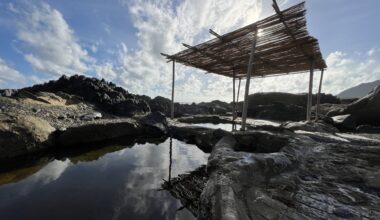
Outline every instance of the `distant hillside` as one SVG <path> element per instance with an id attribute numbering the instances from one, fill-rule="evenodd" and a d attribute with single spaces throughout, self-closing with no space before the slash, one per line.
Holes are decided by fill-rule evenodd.
<path id="1" fill-rule="evenodd" d="M 380 85 L 380 80 L 376 80 L 376 81 L 365 83 L 360 84 L 351 88 L 345 90 L 338 94 L 337 96 L 342 99 L 353 98 L 360 98 L 366 95 L 375 87 L 379 85 Z"/>

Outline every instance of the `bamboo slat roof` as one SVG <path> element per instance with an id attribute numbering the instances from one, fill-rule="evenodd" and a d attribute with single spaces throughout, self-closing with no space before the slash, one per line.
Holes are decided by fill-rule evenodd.
<path id="1" fill-rule="evenodd" d="M 274 0 L 273 7 L 276 13 L 269 17 L 229 33 L 220 36 L 210 29 L 210 33 L 217 37 L 195 46 L 184 45 L 187 49 L 173 55 L 162 54 L 169 60 L 174 60 L 182 64 L 198 68 L 208 72 L 226 76 L 233 77 L 234 72 L 238 78 L 245 78 L 247 73 L 248 62 L 255 36 L 256 36 L 256 45 L 254 55 L 254 66 L 253 77 L 306 72 L 310 70 L 310 65 L 312 58 L 314 61 L 314 69 L 325 69 L 326 65 L 319 48 L 318 40 L 309 35 L 306 26 L 306 20 L 305 16 L 306 12 L 304 2 L 282 11 L 281 12 Z"/>

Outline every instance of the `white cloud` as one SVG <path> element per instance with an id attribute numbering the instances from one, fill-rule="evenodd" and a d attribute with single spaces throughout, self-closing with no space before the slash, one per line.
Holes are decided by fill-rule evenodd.
<path id="1" fill-rule="evenodd" d="M 373 56 L 375 53 L 380 51 L 380 48 L 372 47 L 374 48 L 372 48 L 367 52 L 368 56 Z"/>
<path id="2" fill-rule="evenodd" d="M 378 57 L 377 59 L 371 56 L 362 55 L 358 57 L 354 57 L 339 51 L 337 51 L 328 55 L 326 60 L 328 67 L 328 69 L 325 75 L 324 86 L 325 87 L 324 91 L 331 93 L 336 94 L 340 92 L 345 89 L 355 86 L 361 83 L 368 82 L 380 79 L 380 60 Z"/>
<path id="3" fill-rule="evenodd" d="M 9 66 L 1 57 L 0 60 L 0 88 L 14 88 L 19 87 L 25 84 L 25 77 L 18 71 Z"/>
<path id="4" fill-rule="evenodd" d="M 175 5 L 173 1 L 166 0 L 162 1 L 148 1 L 134 0 L 132 1 L 122 1 L 123 5 L 127 8 L 132 19 L 134 25 L 137 30 L 138 46 L 137 50 L 132 51 L 123 44 L 120 46 L 118 66 L 115 71 L 119 73 L 118 82 L 132 92 L 154 96 L 159 95 L 169 97 L 171 89 L 171 64 L 167 64 L 159 52 L 174 53 L 183 49 L 181 42 L 194 45 L 212 37 L 207 30 L 211 28 L 220 33 L 225 33 L 234 29 L 256 21 L 261 13 L 261 1 L 242 0 L 237 5 L 236 1 L 214 0 L 207 1 L 199 0 L 185 0 Z M 176 93 L 177 101 L 198 101 L 214 99 L 223 97 L 228 89 L 226 81 L 230 82 L 230 80 L 205 74 L 201 71 L 192 68 L 188 68 L 180 65 L 176 65 Z M 218 81 L 219 88 L 211 88 L 219 95 L 211 94 L 208 82 L 210 79 Z"/>
<path id="5" fill-rule="evenodd" d="M 87 51 L 83 49 L 74 35 L 74 31 L 68 25 L 59 11 L 44 3 L 36 6 L 28 6 L 19 14 L 17 37 L 22 43 L 22 49 L 25 58 L 32 66 L 36 70 L 40 72 L 58 76 L 62 74 L 69 74 L 82 73 L 88 71 L 88 62 L 91 62 L 91 58 L 88 56 Z"/>

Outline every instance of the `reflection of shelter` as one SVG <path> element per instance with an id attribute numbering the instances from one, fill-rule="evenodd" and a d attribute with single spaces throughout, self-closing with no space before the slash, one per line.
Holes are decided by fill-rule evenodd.
<path id="1" fill-rule="evenodd" d="M 310 37 L 306 28 L 306 23 L 304 2 L 282 11 L 279 8 L 275 0 L 273 0 L 273 7 L 276 13 L 269 17 L 224 35 L 220 35 L 210 29 L 210 33 L 216 37 L 210 40 L 195 46 L 183 44 L 187 49 L 173 55 L 163 54 L 168 60 L 173 62 L 172 104 L 171 113 L 171 117 L 174 118 L 174 88 L 175 62 L 194 67 L 212 73 L 233 78 L 233 85 L 234 119 L 236 115 L 235 86 L 236 79 L 239 79 L 239 92 L 240 88 L 240 80 L 245 77 L 246 81 L 243 108 L 242 113 L 242 131 L 246 126 L 246 122 L 250 81 L 251 77 L 263 77 L 299 73 L 310 71 L 309 89 L 306 118 L 309 122 L 311 118 L 312 94 L 313 71 L 317 69 L 321 70 L 321 74 L 319 90 L 320 95 L 323 71 L 327 67 L 322 57 L 317 39 Z M 317 110 L 319 106 L 319 96 L 318 94 Z"/>
<path id="2" fill-rule="evenodd" d="M 171 179 L 172 163 L 172 143 L 173 145 L 172 141 L 172 137 L 170 137 L 170 141 L 169 144 L 170 142 L 169 155 L 169 171 L 168 182 L 170 186 L 171 184 Z"/>

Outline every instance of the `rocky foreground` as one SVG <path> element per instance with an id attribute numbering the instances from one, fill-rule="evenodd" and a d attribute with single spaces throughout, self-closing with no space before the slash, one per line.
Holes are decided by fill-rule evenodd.
<path id="1" fill-rule="evenodd" d="M 377 219 L 380 215 L 380 134 L 362 135 L 342 133 L 332 126 L 324 123 L 288 123 L 277 126 L 268 125 L 264 128 L 259 126 L 247 132 L 223 132 L 206 128 L 201 131 L 197 128 L 182 126 L 182 130 L 176 137 L 190 133 L 194 136 L 192 143 L 197 143 L 202 146 L 213 145 L 207 167 L 173 179 L 170 184 L 166 182 L 163 186 L 184 203 L 200 219 Z M 224 136 L 215 142 L 217 136 Z"/>
<path id="2" fill-rule="evenodd" d="M 85 144 L 126 137 L 145 138 L 168 136 L 196 145 L 204 151 L 211 153 L 206 167 L 202 167 L 189 174 L 180 175 L 163 184 L 163 188 L 168 190 L 200 219 L 378 219 L 380 213 L 380 86 L 361 99 L 345 105 L 338 99 L 330 95 L 323 95 L 319 121 L 307 123 L 301 121 L 304 117 L 304 95 L 292 95 L 273 93 L 252 95 L 249 113 L 252 117 L 272 120 L 270 121 L 249 119 L 247 132 L 233 132 L 190 125 L 194 123 L 232 123 L 230 115 L 232 105 L 218 101 L 187 105 L 176 103 L 177 119 L 171 120 L 166 118 L 170 112 L 170 101 L 162 97 L 151 98 L 132 94 L 113 84 L 100 80 L 81 76 L 63 77 L 54 81 L 18 90 L 2 90 L 0 98 L 0 161 L 7 162 L 48 150 L 62 149 L 70 147 L 78 148 Z"/>

